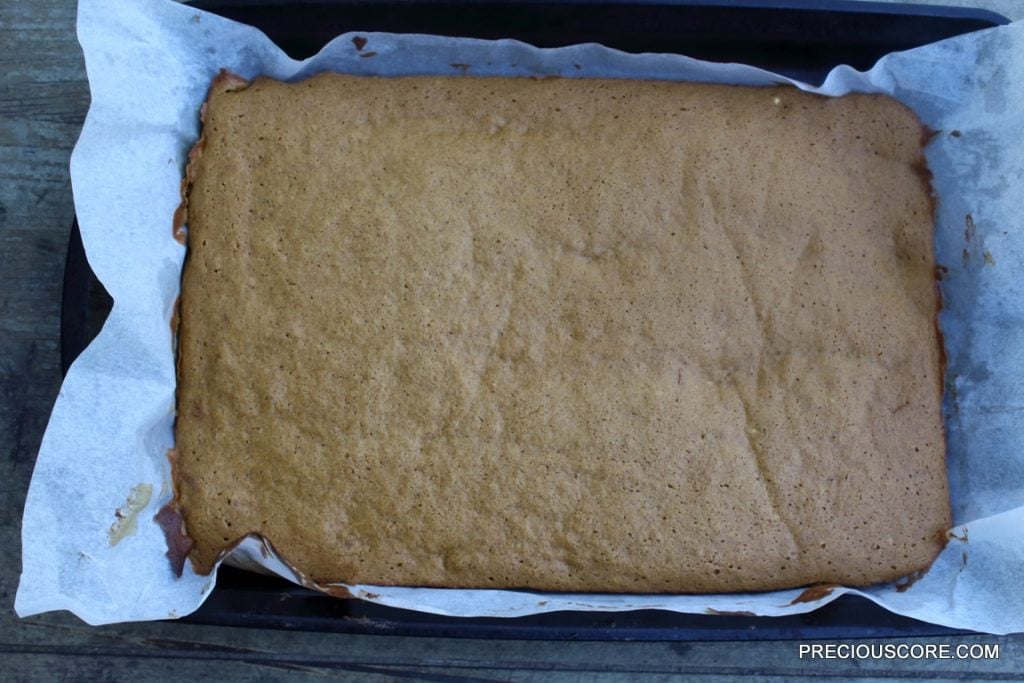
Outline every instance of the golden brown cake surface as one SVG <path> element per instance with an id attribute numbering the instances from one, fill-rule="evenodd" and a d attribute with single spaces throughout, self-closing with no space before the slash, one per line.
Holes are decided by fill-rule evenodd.
<path id="1" fill-rule="evenodd" d="M 209 571 L 221 551 L 246 533 L 261 533 L 304 574 L 318 580 L 419 586 L 508 587 L 600 592 L 709 592 L 768 589 L 818 583 L 868 584 L 916 571 L 933 560 L 949 522 L 929 187 L 922 174 L 921 126 L 909 109 L 881 96 L 822 98 L 797 91 L 629 81 L 433 78 L 377 79 L 324 75 L 292 86 L 262 79 L 241 90 L 215 84 L 206 110 L 202 153 L 193 164 L 181 313 L 176 486 L 199 572 Z"/>

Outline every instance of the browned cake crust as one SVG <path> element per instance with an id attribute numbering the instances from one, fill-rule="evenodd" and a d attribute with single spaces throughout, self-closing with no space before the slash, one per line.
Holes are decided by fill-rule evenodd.
<path id="1" fill-rule="evenodd" d="M 378 79 L 324 75 L 291 86 L 259 78 L 250 87 L 221 80 L 211 92 L 187 201 L 188 245 L 181 308 L 176 485 L 197 571 L 208 572 L 224 549 L 246 533 L 260 533 L 306 576 L 319 580 L 418 586 L 505 587 L 604 592 L 709 592 L 772 589 L 822 582 L 861 585 L 899 577 L 930 564 L 949 522 L 929 186 L 922 176 L 921 126 L 910 110 L 883 96 L 824 98 L 796 91 L 633 81 L 430 78 Z"/>

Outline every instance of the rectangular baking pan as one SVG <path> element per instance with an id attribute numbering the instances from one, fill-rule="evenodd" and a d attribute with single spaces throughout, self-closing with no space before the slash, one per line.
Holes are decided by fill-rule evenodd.
<path id="1" fill-rule="evenodd" d="M 867 70 L 884 54 L 1007 23 L 1007 18 L 985 10 L 833 0 L 705 0 L 656 2 L 572 0 L 528 2 L 446 0 L 366 1 L 200 0 L 189 4 L 260 28 L 292 57 L 304 58 L 316 53 L 329 39 L 349 31 L 384 31 L 484 38 L 512 38 L 545 48 L 593 41 L 629 52 L 673 52 L 711 61 L 747 63 L 816 84 L 838 63 Z M 624 612 L 558 612 L 515 618 L 467 618 L 445 617 L 381 606 L 356 599 L 336 599 L 278 580 L 225 567 L 220 570 L 217 586 L 203 606 L 185 620 L 196 623 L 358 633 L 566 640 L 743 640 L 901 637 L 966 633 L 891 614 L 866 599 L 846 595 L 809 614 L 773 618 L 736 615 L 690 615 L 651 610 Z M 60 356 L 64 372 L 98 331 L 112 303 L 88 267 L 76 222 L 72 228 L 64 281 Z"/>

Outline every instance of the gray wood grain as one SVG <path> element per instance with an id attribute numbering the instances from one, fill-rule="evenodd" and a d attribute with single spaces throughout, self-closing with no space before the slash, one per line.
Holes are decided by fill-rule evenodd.
<path id="1" fill-rule="evenodd" d="M 0 244 L 0 454 L 4 471 L 0 478 L 0 545 L 7 550 L 0 560 L 0 638 L 7 640 L 20 634 L 21 624 L 14 621 L 12 606 L 20 565 L 20 516 L 28 481 L 48 414 L 59 388 L 58 345 L 61 279 L 66 242 L 73 211 L 67 166 L 70 150 L 87 109 L 82 58 L 73 33 L 74 5 L 68 2 L 4 3 L 0 8 Z"/>
<path id="2" fill-rule="evenodd" d="M 59 327 L 62 272 L 73 208 L 67 163 L 89 103 L 82 56 L 74 34 L 75 4 L 68 0 L 0 1 L 0 459 L 0 602 L 0 680 L 186 680 L 190 679 L 273 680 L 306 677 L 327 680 L 551 680 L 630 680 L 643 673 L 653 680 L 702 675 L 726 681 L 744 673 L 763 680 L 796 679 L 815 673 L 848 680 L 927 678 L 935 680 L 1012 680 L 1024 673 L 1024 637 L 927 638 L 931 642 L 999 642 L 1002 658 L 990 661 L 864 662 L 799 660 L 794 642 L 710 643 L 604 643 L 461 640 L 348 635 L 214 627 L 164 622 L 90 628 L 66 613 L 18 620 L 12 609 L 20 567 L 21 512 L 35 456 L 59 385 Z M 1016 0 L 994 0 L 987 5 L 1022 19 L 1024 4 Z"/>

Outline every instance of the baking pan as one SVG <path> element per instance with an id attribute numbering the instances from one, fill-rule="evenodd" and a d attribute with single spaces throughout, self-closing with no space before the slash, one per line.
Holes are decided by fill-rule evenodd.
<path id="1" fill-rule="evenodd" d="M 334 36 L 350 31 L 416 33 L 489 39 L 512 38 L 543 48 L 593 42 L 628 52 L 676 52 L 707 61 L 747 63 L 818 85 L 834 65 L 843 64 L 866 70 L 885 53 L 907 49 L 1008 21 L 989 11 L 838 0 L 540 0 L 521 2 L 502 0 L 306 0 L 198 0 L 190 4 L 260 28 L 293 58 L 309 57 Z"/>
<path id="2" fill-rule="evenodd" d="M 526 2 L 446 0 L 366 1 L 199 0 L 191 5 L 258 27 L 294 58 L 309 57 L 335 36 L 350 31 L 384 31 L 484 38 L 514 38 L 543 48 L 593 42 L 630 52 L 673 52 L 711 61 L 747 63 L 816 84 L 838 63 L 865 70 L 888 53 L 1007 23 L 1007 18 L 985 10 L 833 0 L 709 0 L 651 2 L 574 0 Z M 894 615 L 863 598 L 846 595 L 809 614 L 770 618 L 738 615 L 690 615 L 652 610 L 624 612 L 557 612 L 514 618 L 468 618 L 446 617 L 386 607 L 355 599 L 336 599 L 272 578 L 224 567 L 211 597 L 187 621 L 197 623 L 359 633 L 566 640 L 740 640 L 906 637 L 967 633 Z M 72 228 L 64 279 L 60 356 L 64 373 L 98 331 L 111 307 L 111 300 L 88 267 L 76 221 Z"/>

